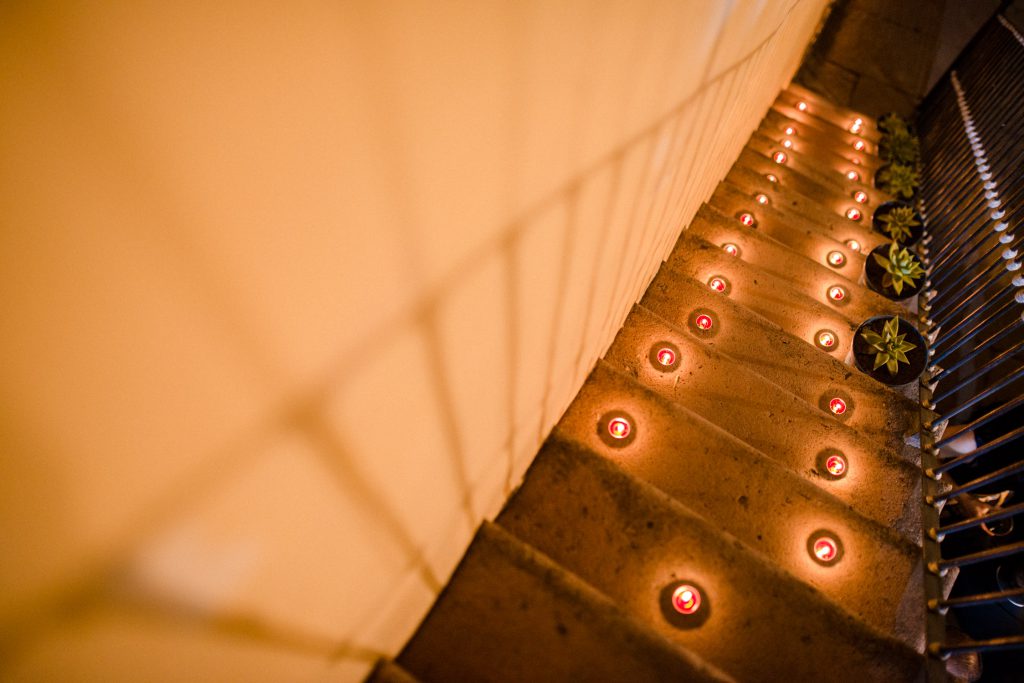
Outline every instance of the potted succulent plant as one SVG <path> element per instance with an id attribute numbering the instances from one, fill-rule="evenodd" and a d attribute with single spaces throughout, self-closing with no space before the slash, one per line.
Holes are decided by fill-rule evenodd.
<path id="1" fill-rule="evenodd" d="M 920 182 L 920 176 L 915 166 L 893 162 L 879 167 L 875 174 L 875 186 L 891 194 L 896 197 L 909 200 L 915 198 Z"/>
<path id="2" fill-rule="evenodd" d="M 913 134 L 913 127 L 902 117 L 894 112 L 888 112 L 876 118 L 877 128 L 885 134 L 909 133 Z"/>
<path id="3" fill-rule="evenodd" d="M 922 217 L 912 206 L 904 202 L 893 201 L 884 203 L 877 208 L 873 214 L 872 223 L 873 229 L 887 236 L 893 241 L 905 246 L 912 246 L 918 242 L 923 235 L 924 225 Z"/>
<path id="4" fill-rule="evenodd" d="M 908 132 L 893 133 L 884 136 L 880 144 L 880 150 L 883 157 L 890 163 L 898 164 L 903 166 L 916 167 L 920 157 L 920 144 L 918 138 Z"/>
<path id="5" fill-rule="evenodd" d="M 926 274 L 921 262 L 906 248 L 894 242 L 876 247 L 865 261 L 865 278 L 869 288 L 890 299 L 898 301 L 912 297 L 919 292 L 921 285 L 918 281 Z"/>
<path id="6" fill-rule="evenodd" d="M 897 316 L 879 316 L 868 319 L 858 327 L 853 343 L 853 356 L 858 369 L 879 381 L 892 386 L 904 385 L 917 379 L 924 370 L 927 359 L 927 348 L 925 340 L 919 331 L 908 321 Z"/>

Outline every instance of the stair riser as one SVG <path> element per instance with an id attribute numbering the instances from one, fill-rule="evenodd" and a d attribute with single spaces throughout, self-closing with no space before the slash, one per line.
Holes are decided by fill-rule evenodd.
<path id="1" fill-rule="evenodd" d="M 833 192 L 817 192 L 813 199 L 794 190 L 789 186 L 788 178 L 776 183 L 771 183 L 755 170 L 745 165 L 745 160 L 741 159 L 732 167 L 725 181 L 736 187 L 744 194 L 764 193 L 769 199 L 770 206 L 787 216 L 796 217 L 800 226 L 823 234 L 843 244 L 852 239 L 859 242 L 861 254 L 866 254 L 873 248 L 888 241 L 886 236 L 873 230 L 869 219 L 872 211 L 871 204 L 860 205 L 850 197 L 841 197 Z M 858 206 L 865 213 L 865 218 L 859 222 L 852 221 L 845 216 L 845 210 Z"/>
<path id="2" fill-rule="evenodd" d="M 755 312 L 778 325 L 787 332 L 816 348 L 816 339 L 821 330 L 831 330 L 835 344 L 822 350 L 842 360 L 850 353 L 853 336 L 858 324 L 827 304 L 810 298 L 790 286 L 786 282 L 739 259 L 733 258 L 717 247 L 685 233 L 665 265 L 673 272 L 706 284 L 716 277 L 728 280 L 728 289 L 719 294 Z"/>
<path id="3" fill-rule="evenodd" d="M 720 354 L 683 331 L 675 329 L 642 307 L 635 307 L 604 358 L 609 365 L 663 397 L 713 423 L 798 476 L 857 509 L 859 513 L 886 526 L 906 528 L 907 504 L 918 505 L 919 472 L 899 457 L 846 426 L 824 416 L 819 410 Z M 668 372 L 651 360 L 651 351 L 664 341 L 678 346 L 681 359 L 678 368 Z M 848 461 L 848 470 L 841 479 L 832 478 L 823 466 L 825 455 L 838 452 Z"/>
<path id="4" fill-rule="evenodd" d="M 826 266 L 795 253 L 762 233 L 742 227 L 709 205 L 704 205 L 684 234 L 694 235 L 720 248 L 725 244 L 734 244 L 740 248 L 739 259 L 770 274 L 806 296 L 825 302 L 851 321 L 859 322 L 878 314 L 897 315 L 905 312 L 902 307 Z M 835 302 L 828 296 L 830 287 L 839 285 L 847 292 L 841 301 Z"/>
<path id="5" fill-rule="evenodd" d="M 817 149 L 843 159 L 847 162 L 868 169 L 872 173 L 884 164 L 885 160 L 878 156 L 878 145 L 860 136 L 847 133 L 843 135 L 831 135 L 814 126 L 805 125 L 799 121 L 788 117 L 778 110 L 770 110 L 757 129 L 760 135 L 780 142 L 785 139 L 790 139 L 793 144 L 792 150 L 806 154 Z M 866 146 L 865 151 L 859 152 L 853 146 L 859 141 L 864 141 Z M 795 130 L 794 135 L 786 135 L 785 131 L 789 126 Z M 857 165 L 854 160 L 861 161 Z"/>
<path id="6" fill-rule="evenodd" d="M 891 438 L 917 431 L 916 412 L 909 410 L 907 399 L 826 354 L 787 334 L 765 320 L 755 317 L 734 303 L 709 290 L 705 284 L 670 276 L 670 269 L 664 268 L 657 275 L 640 303 L 678 328 L 691 332 L 727 356 L 820 409 L 824 414 L 866 434 Z M 692 325 L 692 318 L 698 310 L 711 310 L 720 320 L 710 332 L 699 332 Z M 847 411 L 835 417 L 829 411 L 829 402 L 837 396 L 847 402 Z"/>
<path id="7" fill-rule="evenodd" d="M 669 409 L 650 392 L 599 364 L 555 430 L 560 437 L 574 440 L 617 464 L 625 471 L 662 490 L 798 578 L 813 585 L 851 613 L 885 632 L 892 627 L 899 599 L 906 587 L 916 555 L 913 547 L 888 530 L 861 517 L 840 502 L 768 460 L 725 432 L 681 409 Z M 826 528 L 844 543 L 845 555 L 837 565 L 825 568 L 812 560 L 806 548 L 810 534 Z M 625 411 L 634 422 L 636 438 L 625 447 L 609 446 L 599 433 L 602 415 L 615 410 Z"/>
<path id="8" fill-rule="evenodd" d="M 545 447 L 532 466 L 529 479 L 498 518 L 499 523 L 548 554 L 612 597 L 618 604 L 665 637 L 702 654 L 740 680 L 865 680 L 908 680 L 918 665 L 911 651 L 893 644 L 882 644 L 847 616 L 793 578 L 773 568 L 734 540 L 723 538 L 712 526 L 602 463 L 600 457 L 554 440 Z M 659 594 L 670 585 L 683 579 L 699 586 L 707 619 L 697 628 L 680 628 L 670 623 L 662 613 Z M 778 638 L 778 624 L 785 624 L 788 638 Z M 846 662 L 847 672 L 836 671 L 835 661 Z"/>

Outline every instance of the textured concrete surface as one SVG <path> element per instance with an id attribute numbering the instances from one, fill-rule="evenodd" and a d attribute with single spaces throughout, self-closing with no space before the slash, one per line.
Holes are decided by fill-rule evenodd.
<path id="1" fill-rule="evenodd" d="M 942 32 L 944 7 L 970 4 L 969 13 L 976 14 L 990 10 L 989 2 L 949 2 L 941 0 L 840 0 L 834 4 L 828 20 L 798 74 L 796 80 L 837 102 L 874 116 L 893 110 L 909 115 L 929 88 L 941 42 L 966 41 L 961 37 L 961 30 Z"/>
<path id="2" fill-rule="evenodd" d="M 906 646 L 871 629 L 812 588 L 779 569 L 683 505 L 580 446 L 551 439 L 534 461 L 524 486 L 513 496 L 497 521 L 613 598 L 616 603 L 665 637 L 702 654 L 741 681 L 791 680 L 808 681 L 897 681 L 913 679 L 921 660 Z M 699 585 L 708 619 L 698 628 L 679 628 L 662 617 L 655 598 L 663 587 L 679 580 Z M 780 625 L 785 624 L 787 638 L 777 638 Z M 842 572 L 841 563 L 826 571 Z"/>
<path id="3" fill-rule="evenodd" d="M 858 204 L 851 195 L 842 195 L 836 192 L 819 193 L 808 183 L 803 183 L 806 193 L 798 190 L 799 182 L 789 182 L 797 173 L 790 171 L 791 175 L 784 178 L 779 172 L 775 174 L 780 182 L 771 183 L 753 167 L 747 165 L 748 159 L 742 158 L 730 171 L 726 178 L 727 183 L 743 190 L 745 194 L 766 194 L 771 205 L 801 223 L 810 222 L 812 229 L 846 245 L 847 240 L 856 240 L 860 246 L 860 254 L 864 255 L 876 246 L 885 243 L 885 236 L 872 230 L 867 220 L 874 205 L 870 201 L 864 204 Z M 858 207 L 867 214 L 861 222 L 852 221 L 844 215 L 846 209 Z M 850 276 L 855 281 L 859 278 Z"/>
<path id="4" fill-rule="evenodd" d="M 425 683 L 464 681 L 503 683 L 589 681 L 725 681 L 731 679 L 683 649 L 635 622 L 608 598 L 552 560 L 488 522 L 483 523 L 452 578 L 420 628 L 396 660 Z"/>
<path id="5" fill-rule="evenodd" d="M 898 314 L 906 309 L 859 283 L 859 275 L 853 272 L 841 273 L 830 266 L 799 254 L 757 230 L 751 230 L 709 205 L 704 205 L 686 231 L 718 246 L 729 243 L 737 245 L 741 250 L 743 260 L 783 280 L 806 295 L 825 302 L 850 319 L 860 321 L 877 314 Z M 836 284 L 845 289 L 842 300 L 837 301 L 829 297 L 829 289 Z M 773 199 L 788 206 L 782 196 L 776 194 Z"/>
<path id="6" fill-rule="evenodd" d="M 691 411 L 669 402 L 601 361 L 555 429 L 560 437 L 578 442 L 615 463 L 625 471 L 657 487 L 797 577 L 813 585 L 851 613 L 885 632 L 892 628 L 898 604 L 909 582 L 918 578 L 911 573 L 918 550 L 894 530 L 867 519 L 830 494 L 793 473 Z M 847 553 L 835 567 L 822 567 L 812 560 L 806 550 L 807 537 L 817 529 L 828 529 L 841 539 Z M 602 416 L 613 410 L 626 411 L 635 425 L 636 438 L 627 446 L 608 445 L 598 432 Z"/>
<path id="7" fill-rule="evenodd" d="M 713 334 L 705 336 L 710 344 L 734 360 L 795 394 L 828 414 L 828 401 L 835 396 L 847 401 L 847 411 L 835 418 L 865 434 L 883 440 L 895 448 L 901 437 L 917 431 L 917 406 L 908 399 L 830 355 L 783 331 L 776 325 L 710 290 L 704 283 L 670 276 L 670 271 L 663 269 L 655 278 L 640 303 L 680 328 L 688 328 L 693 313 L 700 308 L 713 311 L 722 319 Z"/>
<path id="8" fill-rule="evenodd" d="M 633 378 L 661 396 L 693 412 L 731 434 L 779 464 L 854 507 L 858 512 L 887 526 L 899 527 L 916 540 L 920 530 L 913 525 L 912 511 L 916 510 L 920 474 L 916 468 L 902 460 L 899 453 L 867 439 L 855 430 L 826 415 L 817 408 L 715 350 L 713 346 L 673 326 L 639 305 L 631 312 L 604 359 L 617 370 Z M 675 344 L 681 356 L 679 367 L 667 373 L 650 361 L 650 350 L 665 342 Z M 839 451 L 847 460 L 850 468 L 842 479 L 833 479 L 823 470 L 821 454 Z"/>

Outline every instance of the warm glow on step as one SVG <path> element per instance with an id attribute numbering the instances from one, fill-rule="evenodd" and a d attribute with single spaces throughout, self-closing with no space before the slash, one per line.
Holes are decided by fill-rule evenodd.
<path id="1" fill-rule="evenodd" d="M 672 605 L 675 610 L 681 614 L 686 615 L 691 615 L 696 613 L 700 608 L 702 599 L 699 590 L 693 586 L 686 584 L 678 586 L 673 592 L 672 597 Z"/>
<path id="2" fill-rule="evenodd" d="M 788 160 L 788 156 L 782 151 L 778 151 L 773 154 L 772 158 L 775 163 L 780 164 L 784 164 Z"/>

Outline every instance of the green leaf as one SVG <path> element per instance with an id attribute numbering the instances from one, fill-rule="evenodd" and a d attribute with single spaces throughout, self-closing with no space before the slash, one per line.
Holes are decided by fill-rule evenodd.
<path id="1" fill-rule="evenodd" d="M 887 363 L 887 354 L 881 352 L 876 354 L 874 365 L 872 369 L 876 370 Z"/>
<path id="2" fill-rule="evenodd" d="M 895 358 L 891 358 L 887 361 L 886 366 L 888 370 L 891 375 L 896 375 L 898 371 L 898 362 Z"/>

